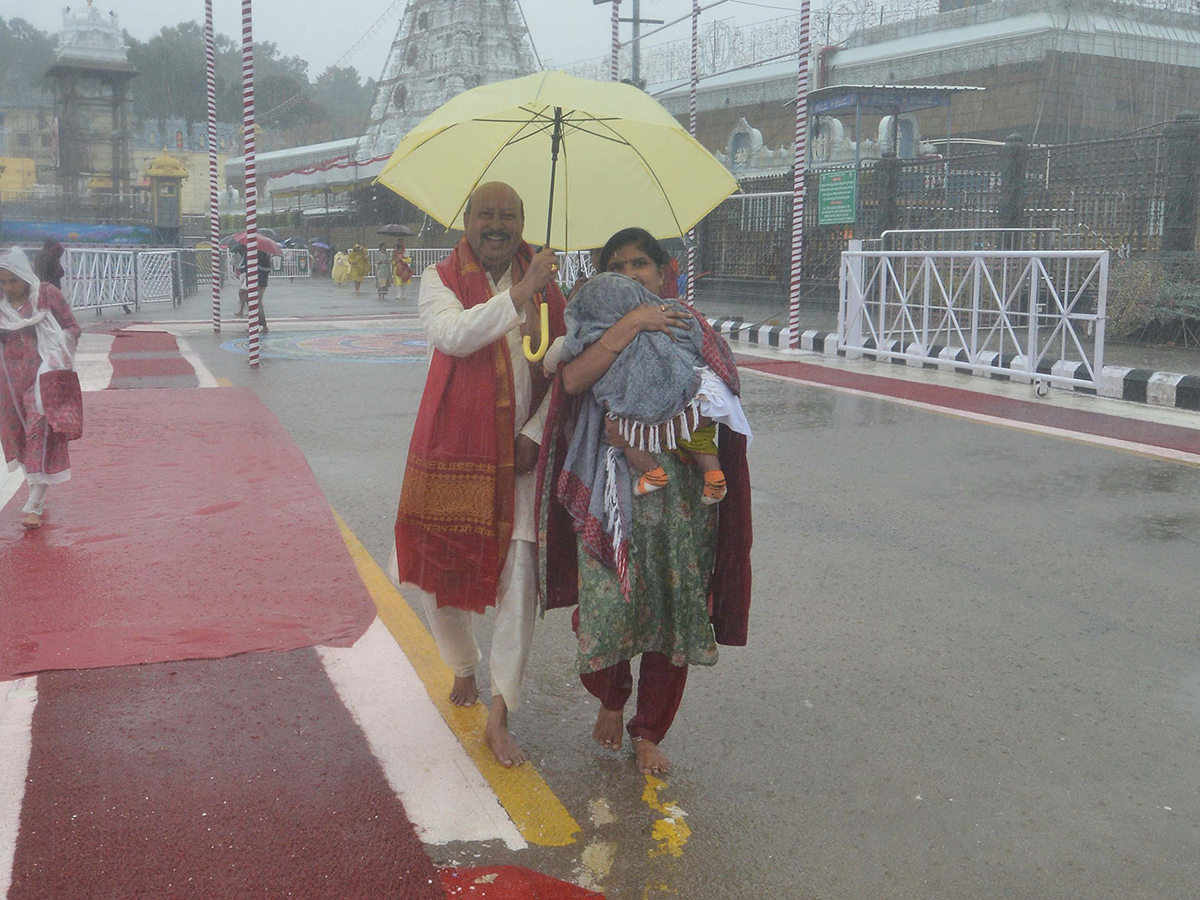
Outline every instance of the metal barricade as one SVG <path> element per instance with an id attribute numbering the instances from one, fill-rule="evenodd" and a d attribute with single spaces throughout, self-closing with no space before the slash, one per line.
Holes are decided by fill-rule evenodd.
<path id="1" fill-rule="evenodd" d="M 408 248 L 408 254 L 411 260 L 410 264 L 415 277 L 420 277 L 426 268 L 431 265 L 435 265 L 450 254 L 451 249 L 445 248 Z"/>
<path id="2" fill-rule="evenodd" d="M 62 260 L 66 274 L 63 282 L 64 294 L 73 309 L 99 309 L 116 306 L 134 306 L 137 302 L 137 276 L 134 251 L 122 250 L 72 249 L 67 250 Z"/>
<path id="3" fill-rule="evenodd" d="M 558 281 L 563 290 L 567 291 L 580 277 L 589 278 L 597 273 L 593 265 L 590 251 L 558 252 Z"/>
<path id="4" fill-rule="evenodd" d="M 840 273 L 839 342 L 851 358 L 870 353 L 878 358 L 983 374 L 1021 375 L 1060 385 L 1095 387 L 1103 362 L 1109 255 L 1107 251 L 886 252 L 853 250 L 842 252 Z"/>
<path id="5" fill-rule="evenodd" d="M 304 248 L 284 248 L 282 257 L 272 257 L 273 263 L 272 276 L 296 278 L 311 278 L 311 262 L 308 250 Z"/>
<path id="6" fill-rule="evenodd" d="M 180 250 L 144 250 L 134 251 L 137 280 L 137 303 L 178 302 L 182 300 L 181 282 L 179 268 Z"/>

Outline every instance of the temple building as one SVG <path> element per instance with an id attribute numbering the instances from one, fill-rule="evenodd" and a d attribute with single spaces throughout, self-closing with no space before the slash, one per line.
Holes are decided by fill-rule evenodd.
<path id="1" fill-rule="evenodd" d="M 102 13 L 89 3 L 83 12 L 63 11 L 64 24 L 55 53 L 55 63 L 47 73 L 54 86 L 55 131 L 51 146 L 59 184 L 68 196 L 79 196 L 94 190 L 126 195 L 130 187 L 132 116 L 130 81 L 139 73 L 128 60 L 125 42 L 115 13 Z"/>
<path id="2" fill-rule="evenodd" d="M 518 0 L 409 0 L 379 79 L 366 133 L 358 138 L 260 154 L 256 157 L 261 209 L 294 210 L 296 221 L 342 219 L 361 203 L 384 204 L 396 216 L 417 214 L 401 200 L 369 187 L 402 138 L 417 123 L 455 95 L 477 86 L 531 74 L 540 67 Z M 244 160 L 238 156 L 225 165 L 227 180 L 234 185 L 244 177 Z"/>
<path id="3" fill-rule="evenodd" d="M 536 54 L 517 0 L 410 0 L 395 38 L 378 85 L 367 133 L 360 142 L 357 155 L 360 164 L 390 153 L 413 126 L 452 97 L 479 85 L 523 76 L 537 70 Z"/>

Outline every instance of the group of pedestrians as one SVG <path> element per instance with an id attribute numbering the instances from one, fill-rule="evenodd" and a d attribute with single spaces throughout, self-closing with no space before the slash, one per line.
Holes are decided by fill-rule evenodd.
<path id="1" fill-rule="evenodd" d="M 556 285 L 556 255 L 549 248 L 536 253 L 523 239 L 524 205 L 510 185 L 492 182 L 475 189 L 464 211 L 464 238 L 445 260 L 423 272 L 418 306 L 431 350 L 430 367 L 410 445 L 395 528 L 394 580 L 424 607 L 443 660 L 455 673 L 450 701 L 468 707 L 479 699 L 476 672 L 482 656 L 474 635 L 474 616 L 496 606 L 490 660 L 491 696 L 484 738 L 499 762 L 510 767 L 528 759 L 509 729 L 509 713 L 517 708 L 538 609 L 574 607 L 578 670 L 585 689 L 601 702 L 592 738 L 605 749 L 620 750 L 627 732 L 642 773 L 668 772 L 672 765 L 659 747 L 678 711 L 690 665 L 713 665 L 719 644 L 745 644 L 750 597 L 751 515 L 746 449 L 750 436 L 740 405 L 737 371 L 727 344 L 695 310 L 675 299 L 666 255 L 651 235 L 637 228 L 617 232 L 599 256 L 601 273 L 573 294 L 569 306 Z M 542 362 L 528 362 L 521 345 L 538 330 L 537 294 L 548 308 L 552 346 Z M 641 655 L 637 707 L 627 725 L 623 714 L 633 688 L 631 660 Z M 648 472 L 653 485 L 634 491 Z M 721 476 L 717 491 L 705 470 Z"/>
<path id="2" fill-rule="evenodd" d="M 353 284 L 356 292 L 360 291 L 363 282 L 369 274 L 374 276 L 377 295 L 380 300 L 387 300 L 391 285 L 400 287 L 400 300 L 406 299 L 406 289 L 413 277 L 410 257 L 402 240 L 391 250 L 381 243 L 372 261 L 371 254 L 359 243 L 346 250 L 335 253 L 331 274 L 333 281 L 339 286 L 348 282 Z"/>

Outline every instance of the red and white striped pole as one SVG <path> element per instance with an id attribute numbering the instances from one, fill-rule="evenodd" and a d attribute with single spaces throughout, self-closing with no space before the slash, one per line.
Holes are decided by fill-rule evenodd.
<path id="1" fill-rule="evenodd" d="M 611 64 L 610 69 L 611 81 L 620 81 L 619 68 L 619 52 L 620 48 L 619 33 L 619 12 L 620 0 L 612 0 L 611 23 Z"/>
<path id="2" fill-rule="evenodd" d="M 796 113 L 791 260 L 790 305 L 790 347 L 797 350 L 800 346 L 800 304 L 806 164 L 807 108 L 809 50 L 809 32 L 810 0 L 801 0 L 798 81 Z"/>
<path id="3" fill-rule="evenodd" d="M 689 130 L 694 139 L 697 135 L 697 97 L 699 77 L 698 30 L 698 23 L 700 11 L 700 0 L 693 0 L 691 20 L 691 77 L 689 99 Z M 687 271 L 685 300 L 690 305 L 695 303 L 696 291 L 696 230 L 694 226 L 688 233 L 687 250 Z"/>
<path id="4" fill-rule="evenodd" d="M 252 0 L 242 0 L 243 91 L 244 121 L 244 152 L 246 223 L 246 247 L 247 285 L 249 296 L 249 365 L 256 368 L 259 363 L 259 296 L 257 234 L 257 186 L 256 182 L 252 5 Z"/>
<path id="5" fill-rule="evenodd" d="M 217 147 L 213 10 L 212 0 L 205 0 L 205 36 L 207 92 L 207 123 L 209 178 L 209 206 L 211 257 L 212 310 L 214 331 L 219 333 L 221 329 L 220 300 L 220 267 Z"/>

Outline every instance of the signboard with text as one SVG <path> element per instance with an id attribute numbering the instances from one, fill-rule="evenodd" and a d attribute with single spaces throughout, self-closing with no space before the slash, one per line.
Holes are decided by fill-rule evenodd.
<path id="1" fill-rule="evenodd" d="M 857 198 L 857 171 L 852 169 L 819 173 L 818 190 L 818 225 L 852 224 L 856 221 Z"/>

